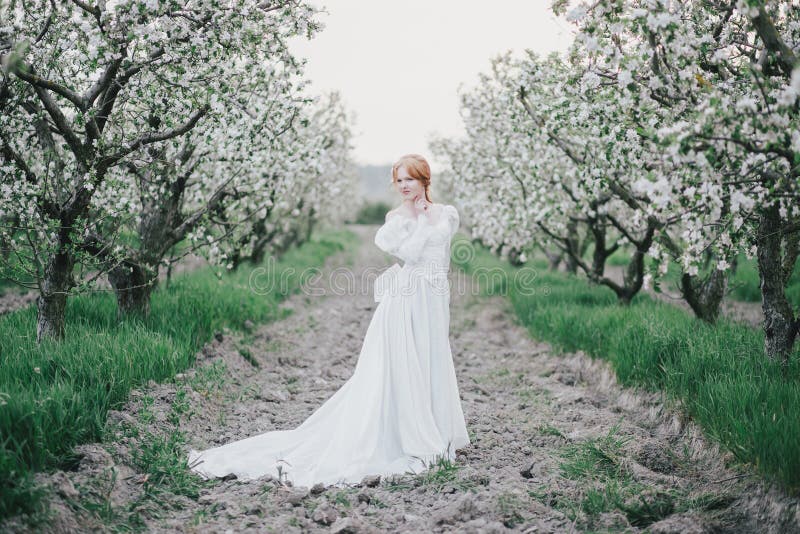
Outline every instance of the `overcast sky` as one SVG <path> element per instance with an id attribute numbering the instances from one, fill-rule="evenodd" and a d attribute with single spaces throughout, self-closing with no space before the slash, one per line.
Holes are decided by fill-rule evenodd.
<path id="1" fill-rule="evenodd" d="M 307 58 L 306 73 L 312 81 L 310 88 L 315 91 L 340 90 L 347 108 L 355 114 L 355 158 L 360 164 L 390 164 L 403 154 L 417 151 L 427 157 L 435 170 L 441 167 L 426 147 L 431 133 L 458 137 L 463 131 L 458 110 L 458 84 L 474 85 L 478 72 L 489 72 L 491 57 L 509 49 L 518 53 L 526 48 L 545 54 L 554 50 L 565 51 L 572 38 L 568 23 L 553 16 L 549 9 L 551 0 L 495 0 L 490 2 L 471 0 L 312 0 L 313 4 L 327 9 L 318 16 L 326 26 L 312 41 L 296 39 L 290 45 L 297 55 Z"/>

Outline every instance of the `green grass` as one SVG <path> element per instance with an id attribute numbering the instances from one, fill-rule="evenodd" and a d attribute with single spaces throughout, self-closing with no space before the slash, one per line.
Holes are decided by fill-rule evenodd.
<path id="1" fill-rule="evenodd" d="M 736 272 L 730 282 L 731 290 L 730 297 L 736 300 L 751 302 L 761 302 L 760 283 L 757 265 L 755 259 L 747 259 L 744 255 L 740 255 Z M 796 307 L 800 306 L 800 261 L 795 266 L 787 288 L 787 296 L 790 302 Z"/>
<path id="2" fill-rule="evenodd" d="M 578 480 L 595 477 L 619 478 L 627 474 L 621 464 L 624 446 L 633 438 L 629 437 L 618 437 L 619 426 L 617 425 L 610 429 L 606 435 L 595 439 L 591 439 L 575 444 L 565 446 L 563 456 L 565 460 L 560 466 L 562 473 L 566 478 Z"/>
<path id="3" fill-rule="evenodd" d="M 27 293 L 28 289 L 6 279 L 0 279 L 0 297 L 9 294 L 18 293 L 22 294 Z"/>
<path id="4" fill-rule="evenodd" d="M 354 222 L 358 224 L 383 224 L 385 221 L 385 216 L 387 212 L 391 210 L 394 206 L 382 201 L 365 203 L 359 210 L 357 214 Z"/>
<path id="5" fill-rule="evenodd" d="M 189 470 L 186 453 L 186 436 L 179 430 L 181 422 L 193 416 L 185 385 L 180 385 L 176 391 L 169 410 L 166 422 L 153 427 L 155 415 L 152 409 L 156 399 L 149 395 L 141 396 L 137 419 L 118 421 L 106 425 L 103 430 L 102 444 L 111 455 L 115 454 L 113 443 L 124 438 L 131 453 L 130 464 L 138 473 L 138 481 L 143 491 L 122 506 L 114 505 L 111 496 L 118 471 L 113 467 L 107 470 L 109 476 L 98 476 L 88 480 L 85 486 L 76 486 L 80 494 L 78 500 L 68 500 L 67 504 L 75 510 L 92 516 L 101 522 L 105 529 L 114 532 L 140 532 L 146 530 L 146 517 L 157 518 L 164 509 L 179 509 L 186 506 L 181 496 L 196 500 L 202 488 L 212 486 L 217 482 L 213 480 L 203 480 Z"/>
<path id="6" fill-rule="evenodd" d="M 224 274 L 219 278 L 211 267 L 175 276 L 168 288 L 162 287 L 153 294 L 151 315 L 144 321 L 117 322 L 114 297 L 108 293 L 77 296 L 68 301 L 66 339 L 60 343 L 50 341 L 37 345 L 35 339 L 35 310 L 31 307 L 0 317 L 0 500 L 0 519 L 21 512 L 38 513 L 40 491 L 32 485 L 31 472 L 55 468 L 68 469 L 74 461 L 71 451 L 74 445 L 98 440 L 101 436 L 108 410 L 118 408 L 126 401 L 129 391 L 151 380 L 164 381 L 193 364 L 196 351 L 215 333 L 226 327 L 240 330 L 247 319 L 255 323 L 270 321 L 278 316 L 278 305 L 289 294 L 299 292 L 300 284 L 312 273 L 306 269 L 321 266 L 327 256 L 355 242 L 355 236 L 348 232 L 325 232 L 300 247 L 289 250 L 267 274 L 258 278 L 259 291 L 250 290 L 249 281 L 253 268 L 244 266 L 237 272 Z M 157 461 L 158 450 L 142 451 L 142 462 Z M 174 443 L 163 443 L 157 449 L 174 450 Z M 209 377 L 208 383 L 198 385 L 209 388 L 215 377 Z M 278 283 L 281 274 L 287 283 Z"/>
<path id="7" fill-rule="evenodd" d="M 729 280 L 729 291 L 727 298 L 737 301 L 757 303 L 761 303 L 760 281 L 756 259 L 749 259 L 743 254 L 739 254 L 737 261 L 737 266 Z M 795 308 L 800 307 L 800 261 L 795 266 L 793 273 L 789 280 L 786 292 L 788 300 Z M 664 280 L 671 288 L 677 288 L 680 276 L 680 270 L 678 264 L 672 263 Z"/>
<path id="8" fill-rule="evenodd" d="M 442 490 L 446 486 L 450 486 L 461 491 L 467 491 L 475 485 L 469 480 L 459 480 L 457 475 L 461 467 L 444 455 L 437 455 L 434 460 L 427 463 L 424 471 L 415 476 L 420 485 L 428 487 L 432 490 L 437 492 Z"/>
<path id="9" fill-rule="evenodd" d="M 523 498 L 518 494 L 510 492 L 504 492 L 499 494 L 495 498 L 496 510 L 501 519 L 503 524 L 508 528 L 512 529 L 524 522 L 525 518 L 522 514 L 526 512 L 529 507 Z"/>
<path id="10" fill-rule="evenodd" d="M 565 444 L 560 451 L 560 481 L 528 490 L 528 494 L 537 500 L 561 511 L 582 530 L 591 531 L 598 527 L 597 521 L 603 513 L 617 511 L 624 515 L 629 525 L 644 528 L 676 512 L 712 510 L 730 505 L 731 499 L 726 493 L 714 494 L 705 493 L 697 495 L 687 488 L 670 488 L 666 490 L 650 487 L 638 481 L 626 466 L 626 446 L 633 440 L 633 436 L 619 437 L 620 423 L 608 429 L 607 434 Z M 616 528 L 623 529 L 624 525 L 617 524 Z M 605 524 L 603 528 L 615 528 Z"/>
<path id="11" fill-rule="evenodd" d="M 545 423 L 538 426 L 537 429 L 542 435 L 558 437 L 564 439 L 566 439 L 562 431 L 556 427 L 547 423 Z"/>
<path id="12" fill-rule="evenodd" d="M 508 295 L 518 319 L 534 337 L 550 342 L 557 350 L 569 352 L 582 350 L 592 356 L 609 360 L 622 384 L 666 392 L 669 397 L 682 401 L 683 409 L 699 423 L 707 434 L 729 449 L 741 463 L 752 465 L 765 479 L 776 482 L 792 493 L 800 492 L 800 393 L 800 345 L 792 358 L 786 374 L 782 374 L 780 364 L 769 361 L 763 354 L 763 331 L 722 319 L 715 327 L 704 323 L 679 308 L 640 293 L 628 307 L 617 305 L 615 295 L 607 288 L 590 285 L 584 279 L 538 268 L 534 276 L 521 277 L 521 270 L 497 259 L 487 251 L 476 247 L 476 255 L 462 262 L 452 261 L 470 273 L 490 269 L 503 269 L 507 280 L 483 286 L 486 293 Z"/>

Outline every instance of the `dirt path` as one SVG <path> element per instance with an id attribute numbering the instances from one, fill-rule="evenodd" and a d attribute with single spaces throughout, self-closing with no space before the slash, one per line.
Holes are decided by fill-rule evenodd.
<path id="1" fill-rule="evenodd" d="M 658 396 L 619 388 L 607 366 L 582 354 L 554 356 L 549 346 L 531 339 L 516 322 L 504 298 L 451 293 L 451 341 L 464 411 L 472 441 L 451 465 L 439 464 L 423 475 L 370 479 L 348 488 L 292 488 L 268 477 L 251 483 L 224 479 L 201 484 L 175 465 L 188 447 L 205 448 L 266 431 L 296 427 L 351 376 L 369 320 L 375 308 L 370 288 L 357 287 L 358 291 L 318 296 L 295 294 L 284 305 L 291 315 L 242 335 L 221 335 L 202 349 L 197 366 L 172 382 L 136 391 L 124 411 L 109 414 L 110 430 L 106 443 L 80 447 L 82 458 L 74 471 L 41 477 L 53 486 L 55 516 L 47 525 L 51 531 L 107 530 L 129 525 L 151 532 L 466 532 L 581 532 L 585 531 L 668 532 L 787 532 L 800 525 L 798 502 L 766 489 L 745 471 L 725 466 L 732 458 L 709 446 L 694 426 L 664 407 Z M 350 267 L 358 278 L 365 268 L 384 267 L 392 261 L 373 245 L 374 226 L 353 226 L 363 239 Z M 323 273 L 342 266 L 345 256 L 333 257 Z"/>

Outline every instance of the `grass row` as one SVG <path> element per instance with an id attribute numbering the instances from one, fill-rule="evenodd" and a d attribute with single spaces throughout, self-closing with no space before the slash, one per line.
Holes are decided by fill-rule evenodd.
<path id="1" fill-rule="evenodd" d="M 716 511 L 729 506 L 733 498 L 724 492 L 694 491 L 688 488 L 671 487 L 666 489 L 649 486 L 638 481 L 625 462 L 625 446 L 633 437 L 619 437 L 619 423 L 610 428 L 606 435 L 566 444 L 561 449 L 560 475 L 566 483 L 541 485 L 527 491 L 530 496 L 546 505 L 562 511 L 568 518 L 587 531 L 605 531 L 609 528 L 624 530 L 628 525 L 644 528 L 675 513 L 693 512 L 706 512 L 713 516 Z M 603 524 L 600 520 L 604 513 L 615 511 L 624 516 L 624 520 L 610 516 L 612 524 Z M 568 441 L 559 430 L 549 426 L 540 427 L 541 434 L 556 435 Z M 677 465 L 683 464 L 685 460 L 675 453 L 674 460 Z"/>
<path id="2" fill-rule="evenodd" d="M 708 435 L 717 440 L 743 463 L 751 465 L 766 479 L 777 482 L 785 489 L 794 493 L 800 492 L 800 386 L 800 346 L 792 358 L 787 374 L 782 374 L 779 364 L 769 361 L 763 354 L 763 330 L 724 320 L 713 326 L 703 323 L 678 307 L 654 299 L 645 294 L 638 295 L 628 307 L 619 306 L 614 295 L 608 288 L 588 284 L 585 279 L 549 271 L 541 265 L 515 268 L 491 255 L 488 251 L 476 247 L 475 256 L 453 261 L 468 273 L 492 272 L 503 274 L 486 278 L 492 282 L 484 288 L 488 293 L 508 295 L 519 319 L 534 337 L 550 342 L 556 349 L 568 352 L 582 350 L 591 356 L 609 360 L 622 384 L 638 386 L 654 391 L 662 391 L 679 402 Z"/>
<path id="3" fill-rule="evenodd" d="M 126 400 L 130 390 L 151 380 L 163 381 L 192 365 L 197 350 L 216 332 L 225 327 L 240 329 L 247 320 L 257 323 L 277 318 L 279 303 L 288 295 L 296 292 L 330 254 L 343 249 L 356 238 L 350 232 L 325 232 L 300 247 L 291 249 L 277 262 L 267 263 L 261 271 L 243 267 L 238 272 L 218 274 L 212 267 L 174 276 L 169 287 L 161 287 L 153 294 L 151 315 L 144 321 L 117 321 L 114 297 L 109 293 L 78 296 L 70 299 L 67 308 L 67 331 L 65 341 L 35 344 L 35 310 L 31 307 L 0 317 L 0 461 L 0 519 L 22 512 L 36 512 L 40 494 L 32 482 L 32 472 L 53 468 L 69 468 L 74 461 L 71 452 L 74 445 L 98 440 L 101 436 L 108 410 L 120 407 Z"/>

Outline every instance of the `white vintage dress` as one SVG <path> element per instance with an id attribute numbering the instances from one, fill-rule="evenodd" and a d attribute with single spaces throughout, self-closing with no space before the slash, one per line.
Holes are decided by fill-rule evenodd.
<path id="1" fill-rule="evenodd" d="M 353 375 L 326 401 L 295 429 L 271 431 L 200 452 L 191 449 L 189 455 L 190 468 L 205 477 L 222 477 L 233 473 L 242 480 L 251 480 L 265 475 L 280 476 L 298 486 L 353 484 L 369 475 L 388 475 L 421 472 L 441 458 L 454 459 L 456 450 L 470 444 L 461 405 L 449 340 L 449 282 L 450 242 L 459 225 L 459 214 L 452 205 L 444 205 L 437 222 L 430 223 L 427 215 L 420 214 L 416 220 L 395 214 L 375 233 L 374 243 L 381 249 L 403 260 L 403 267 L 396 263 L 377 278 L 373 295 L 378 305 L 368 327 Z"/>

